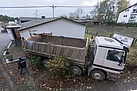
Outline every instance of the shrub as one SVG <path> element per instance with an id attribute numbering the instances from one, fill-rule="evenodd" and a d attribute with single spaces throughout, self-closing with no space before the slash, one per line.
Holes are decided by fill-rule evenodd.
<path id="1" fill-rule="evenodd" d="M 70 64 L 68 60 L 63 57 L 54 57 L 54 58 L 49 60 L 48 64 L 51 66 L 49 70 L 52 74 L 52 77 L 55 78 L 59 78 L 66 75 L 67 76 Z"/>
<path id="2" fill-rule="evenodd" d="M 132 68 L 137 67 L 137 49 L 132 47 L 131 49 L 130 47 L 130 51 L 127 55 L 127 66 L 128 68 Z"/>
<path id="3" fill-rule="evenodd" d="M 120 26 L 126 27 L 124 26 L 129 27 L 137 27 L 137 23 L 118 23 L 115 25 Z"/>
<path id="4" fill-rule="evenodd" d="M 42 58 L 40 56 L 32 55 L 31 54 L 30 59 L 32 64 L 33 64 L 38 68 L 42 68 L 43 67 L 42 62 Z"/>
<path id="5" fill-rule="evenodd" d="M 115 26 L 116 24 L 116 22 L 111 20 L 112 21 L 107 21 L 106 24 L 110 26 L 111 24 L 111 26 Z"/>

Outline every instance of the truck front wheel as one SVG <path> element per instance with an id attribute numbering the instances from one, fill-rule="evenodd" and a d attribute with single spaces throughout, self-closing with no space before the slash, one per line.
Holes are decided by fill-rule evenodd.
<path id="1" fill-rule="evenodd" d="M 106 77 L 105 73 L 103 71 L 99 70 L 93 70 L 90 75 L 93 79 L 98 80 L 104 80 Z"/>
<path id="2" fill-rule="evenodd" d="M 80 67 L 76 66 L 71 66 L 70 69 L 70 73 L 74 75 L 81 75 L 82 73 L 82 69 Z"/>

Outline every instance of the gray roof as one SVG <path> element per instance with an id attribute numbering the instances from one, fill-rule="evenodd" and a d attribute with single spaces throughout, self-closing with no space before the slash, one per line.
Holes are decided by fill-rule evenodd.
<path id="1" fill-rule="evenodd" d="M 39 19 L 41 18 L 31 17 L 19 17 L 19 20 L 22 21 L 29 21 L 32 20 Z"/>
<path id="2" fill-rule="evenodd" d="M 62 17 L 60 18 L 50 18 L 38 19 L 32 20 L 28 22 L 22 23 L 20 29 L 19 28 L 20 31 L 23 30 L 37 26 L 47 23 L 61 19 L 65 19 L 76 23 L 81 25 L 86 26 L 75 21 L 71 20 L 67 18 Z"/>
<path id="3" fill-rule="evenodd" d="M 81 22 L 86 22 L 93 21 L 93 19 L 75 19 L 74 21 L 81 23 L 79 22 L 83 23 Z"/>

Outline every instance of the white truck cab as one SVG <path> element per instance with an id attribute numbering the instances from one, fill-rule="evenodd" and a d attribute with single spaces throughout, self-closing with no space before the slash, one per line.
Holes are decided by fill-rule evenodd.
<path id="1" fill-rule="evenodd" d="M 125 50 L 129 48 L 126 48 L 123 44 L 116 40 L 112 38 L 104 37 L 98 37 L 98 35 L 95 39 L 94 48 L 93 56 L 94 56 L 92 64 L 89 68 L 88 66 L 88 74 L 91 75 L 92 78 L 99 80 L 104 80 L 106 78 L 113 79 L 117 79 L 115 78 L 119 77 L 125 66 L 126 55 L 127 51 Z"/>

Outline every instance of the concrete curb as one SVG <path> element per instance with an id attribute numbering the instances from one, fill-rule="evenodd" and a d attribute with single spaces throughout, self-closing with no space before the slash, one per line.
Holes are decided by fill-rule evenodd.
<path id="1" fill-rule="evenodd" d="M 6 48 L 9 49 L 13 42 L 11 41 Z M 4 51 L 3 56 L 7 54 L 5 53 L 8 51 Z"/>

